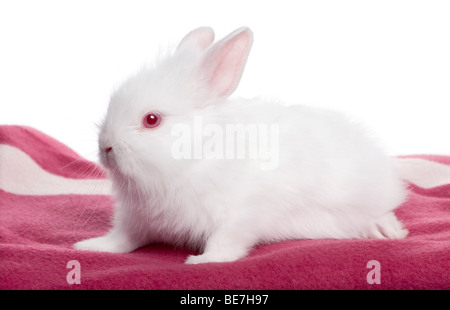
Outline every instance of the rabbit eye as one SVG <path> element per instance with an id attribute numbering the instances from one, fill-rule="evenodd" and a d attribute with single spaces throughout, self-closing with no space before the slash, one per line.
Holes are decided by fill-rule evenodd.
<path id="1" fill-rule="evenodd" d="M 159 126 L 162 118 L 160 114 L 156 113 L 150 113 L 145 115 L 142 122 L 143 122 L 144 127 L 149 128 L 155 128 Z"/>

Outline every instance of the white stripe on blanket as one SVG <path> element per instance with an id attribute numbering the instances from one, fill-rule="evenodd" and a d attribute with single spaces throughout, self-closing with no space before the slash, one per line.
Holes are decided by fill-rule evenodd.
<path id="1" fill-rule="evenodd" d="M 395 163 L 401 178 L 420 187 L 425 189 L 439 186 L 447 184 L 450 184 L 450 166 L 435 162 L 423 159 L 417 158 L 395 158 Z"/>
<path id="2" fill-rule="evenodd" d="M 0 189 L 14 194 L 23 195 L 62 195 L 71 194 L 94 195 L 111 195 L 111 185 L 109 180 L 103 179 L 78 179 L 68 178 L 52 174 L 43 169 L 29 156 L 21 150 L 10 145 L 0 144 Z"/>

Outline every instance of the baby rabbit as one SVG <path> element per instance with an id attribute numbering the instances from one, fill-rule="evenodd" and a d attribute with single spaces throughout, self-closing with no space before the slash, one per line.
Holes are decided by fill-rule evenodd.
<path id="1" fill-rule="evenodd" d="M 100 160 L 112 181 L 116 202 L 112 228 L 106 235 L 75 243 L 75 249 L 125 253 L 155 242 L 163 242 L 198 250 L 202 254 L 188 256 L 186 263 L 230 262 L 245 257 L 254 245 L 291 239 L 345 238 L 405 238 L 407 233 L 392 211 L 405 200 L 406 191 L 391 162 L 361 128 L 337 113 L 298 105 L 284 105 L 258 99 L 228 99 L 239 83 L 253 40 L 253 34 L 249 28 L 240 28 L 214 44 L 213 29 L 202 27 L 188 33 L 173 53 L 154 68 L 145 68 L 129 79 L 113 94 L 99 136 Z"/>

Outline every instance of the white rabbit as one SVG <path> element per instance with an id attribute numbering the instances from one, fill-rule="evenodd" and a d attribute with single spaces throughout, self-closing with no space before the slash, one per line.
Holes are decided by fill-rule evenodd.
<path id="1" fill-rule="evenodd" d="M 203 27 L 192 31 L 185 37 L 174 52 L 152 69 L 144 69 L 128 80 L 113 94 L 99 137 L 100 159 L 112 180 L 116 202 L 112 229 L 104 236 L 81 241 L 73 245 L 77 249 L 125 253 L 150 243 L 161 242 L 198 249 L 202 254 L 189 256 L 186 262 L 190 264 L 233 261 L 244 257 L 257 244 L 290 239 L 342 238 L 405 238 L 407 233 L 392 211 L 405 200 L 406 192 L 389 159 L 360 127 L 336 113 L 297 105 L 285 106 L 264 100 L 228 99 L 239 83 L 253 40 L 253 34 L 249 28 L 241 28 L 212 45 L 215 36 L 211 28 Z M 224 136 L 229 132 L 224 128 L 231 125 L 251 126 L 258 129 L 274 129 L 269 132 L 258 131 L 258 144 L 264 145 L 264 137 L 274 136 L 265 146 L 278 156 L 270 167 L 262 167 L 268 161 L 267 156 L 233 156 L 234 149 L 206 139 L 216 133 L 215 142 L 220 142 L 217 129 L 222 127 Z M 191 137 L 192 144 L 185 144 L 184 154 L 193 154 L 192 158 L 180 156 L 180 141 Z M 256 137 L 247 133 L 248 138 L 243 145 L 249 149 Z M 203 127 L 199 138 L 199 121 Z"/>

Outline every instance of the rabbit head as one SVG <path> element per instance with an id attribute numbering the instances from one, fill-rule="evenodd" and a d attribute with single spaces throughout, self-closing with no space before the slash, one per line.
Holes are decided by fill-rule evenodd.
<path id="1" fill-rule="evenodd" d="M 202 111 L 224 103 L 227 97 L 234 92 L 240 80 L 252 43 L 252 32 L 247 28 L 240 28 L 221 40 L 212 45 L 215 36 L 211 28 L 203 27 L 194 30 L 186 35 L 173 53 L 151 69 L 145 68 L 130 78 L 112 95 L 106 117 L 101 125 L 99 138 L 100 162 L 113 174 L 134 178 L 147 174 L 158 175 L 175 173 L 179 168 L 179 163 L 172 158 L 171 153 L 172 138 L 171 129 L 176 124 L 187 121 L 194 115 L 201 115 Z"/>

